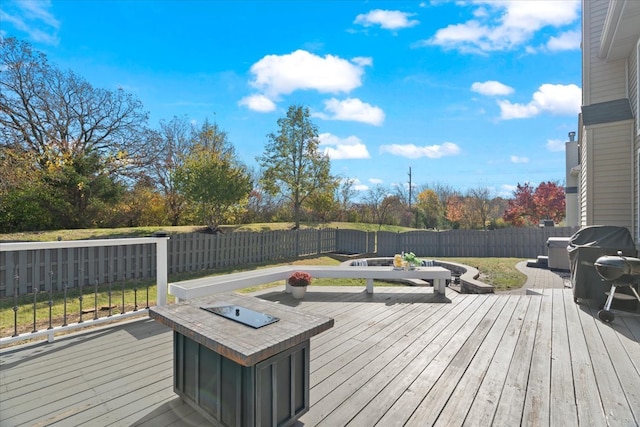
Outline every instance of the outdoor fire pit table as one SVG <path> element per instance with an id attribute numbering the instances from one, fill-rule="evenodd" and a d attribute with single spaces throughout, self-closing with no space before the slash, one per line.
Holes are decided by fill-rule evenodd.
<path id="1" fill-rule="evenodd" d="M 216 425 L 229 426 L 283 426 L 292 424 L 309 409 L 309 366 L 310 338 L 332 327 L 335 320 L 325 316 L 307 313 L 276 303 L 233 293 L 223 293 L 171 305 L 149 308 L 149 316 L 174 330 L 174 390 L 179 396 Z"/>

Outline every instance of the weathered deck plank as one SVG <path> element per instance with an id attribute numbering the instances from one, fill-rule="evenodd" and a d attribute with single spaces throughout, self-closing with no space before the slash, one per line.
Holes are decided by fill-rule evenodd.
<path id="1" fill-rule="evenodd" d="M 311 407 L 298 424 L 306 427 L 317 425 L 399 425 L 494 426 L 530 424 L 546 425 L 613 426 L 638 425 L 640 414 L 640 317 L 636 314 L 619 315 L 611 325 L 598 321 L 596 305 L 574 304 L 570 290 L 548 290 L 539 295 L 461 295 L 448 291 L 449 302 L 444 304 L 423 288 L 377 287 L 375 294 L 369 295 L 361 289 L 312 287 L 303 301 L 297 301 L 280 291 L 261 291 L 263 297 L 307 311 L 335 317 L 336 326 L 311 340 Z M 146 426 L 206 425 L 201 416 L 172 393 L 172 335 L 169 329 L 152 320 L 143 320 L 59 339 L 54 342 L 0 352 L 0 426 L 72 426 L 81 425 Z"/>
<path id="2" fill-rule="evenodd" d="M 466 413 L 468 409 L 467 403 L 473 399 L 477 386 L 481 381 L 484 374 L 508 323 L 517 302 L 518 297 L 499 298 L 499 302 L 504 304 L 501 309 L 497 303 L 480 322 L 434 386 L 409 418 L 408 425 L 449 425 L 454 422 L 460 413 Z M 444 408 L 451 402 L 450 408 L 445 412 Z"/>
<path id="3" fill-rule="evenodd" d="M 455 356 L 464 345 L 466 341 L 476 329 L 476 325 L 480 324 L 483 318 L 498 301 L 498 298 L 487 297 L 472 313 L 470 317 L 458 316 L 441 335 L 436 338 L 436 345 L 427 349 L 430 357 L 420 357 L 423 362 L 419 364 L 422 368 L 420 373 L 409 383 L 406 392 L 401 394 L 380 420 L 379 424 L 385 426 L 404 424 L 415 410 L 421 403 L 428 392 L 439 379 Z"/>
<path id="4" fill-rule="evenodd" d="M 572 379 L 571 351 L 567 328 L 557 326 L 562 320 L 566 321 L 565 301 L 561 290 L 552 290 L 552 333 L 551 338 L 552 342 L 550 358 L 551 368 L 550 413 L 550 426 L 561 425 L 565 427 L 573 427 L 578 425 L 577 412 L 574 385 Z"/>
<path id="5" fill-rule="evenodd" d="M 575 394 L 578 422 L 582 425 L 590 425 L 595 427 L 606 426 L 606 421 L 592 365 L 592 361 L 584 334 L 575 332 L 583 330 L 582 321 L 591 322 L 592 318 L 573 302 L 573 296 L 565 291 L 563 295 L 567 310 L 565 311 L 569 342 L 571 352 L 573 381 L 575 388 Z"/>
<path id="6" fill-rule="evenodd" d="M 627 399 L 621 402 L 620 418 L 624 423 L 628 419 L 638 425 L 640 424 L 640 374 L 635 366 L 628 361 L 633 360 L 627 352 L 620 339 L 625 335 L 618 332 L 610 325 L 606 325 L 599 322 L 595 322 L 607 352 L 623 393 L 618 396 L 618 400 Z M 624 410 L 627 404 L 631 413 L 627 414 Z M 604 408 L 608 412 L 614 408 Z M 593 309 L 592 314 L 598 314 Z M 636 344 L 636 348 L 640 346 Z"/>
<path id="7" fill-rule="evenodd" d="M 374 425 L 395 402 L 398 397 L 404 392 L 413 380 L 422 370 L 424 366 L 435 355 L 425 350 L 431 346 L 432 351 L 436 349 L 439 344 L 433 341 L 440 336 L 440 340 L 444 341 L 449 337 L 442 334 L 458 318 L 463 315 L 466 311 L 470 313 L 473 299 L 464 297 L 457 300 L 461 303 L 449 308 L 443 308 L 444 312 L 442 316 L 431 316 L 425 322 L 427 334 L 418 329 L 411 332 L 420 334 L 411 344 L 403 349 L 403 353 L 394 359 L 384 370 L 377 372 L 367 384 L 341 403 L 334 416 L 338 417 L 342 413 L 346 414 L 344 420 L 350 419 L 350 424 L 355 426 L 362 425 Z M 352 416 L 355 409 L 356 415 Z"/>
<path id="8" fill-rule="evenodd" d="M 497 378 L 500 371 L 506 372 L 515 344 L 517 335 L 513 332 L 519 331 L 528 305 L 528 299 L 515 296 L 510 297 L 500 317 L 495 323 L 487 339 L 483 342 L 470 365 L 466 369 L 464 375 L 458 383 L 455 389 L 451 394 L 438 418 L 437 425 L 447 426 L 459 422 L 460 414 L 470 412 L 472 408 L 484 413 L 483 406 L 479 401 L 486 400 L 486 396 L 478 396 L 485 378 L 489 381 L 498 380 L 499 386 L 495 382 L 492 388 L 501 389 L 504 379 Z M 490 424 L 490 422 L 493 411 L 487 411 L 491 417 L 484 416 L 479 418 L 490 418 L 484 425 Z M 499 371 L 491 370 L 499 365 Z M 472 414 L 471 419 L 477 418 Z"/>
<path id="9" fill-rule="evenodd" d="M 630 362 L 628 358 L 625 364 L 616 366 L 611 358 L 611 353 L 608 348 L 609 345 L 615 345 L 613 341 L 602 335 L 604 328 L 611 329 L 611 327 L 597 320 L 598 307 L 594 303 L 584 307 L 592 317 L 588 319 L 583 323 L 583 329 L 591 357 L 597 385 L 608 425 L 632 426 L 638 425 L 640 420 L 635 420 L 631 409 L 624 393 L 624 388 L 616 372 L 616 368 L 623 373 L 626 369 L 626 365 Z"/>
<path id="10" fill-rule="evenodd" d="M 521 425 L 535 427 L 549 426 L 550 405 L 549 401 L 551 378 L 552 315 L 552 307 L 553 301 L 548 292 L 542 292 L 540 311 L 536 328 L 536 334 L 534 344 L 532 351 L 532 361 L 527 386 L 527 390 L 522 420 Z"/>
<path id="11" fill-rule="evenodd" d="M 347 363 L 334 374 L 344 378 L 343 382 L 317 403 L 326 407 L 328 415 L 323 418 L 321 425 L 334 425 L 338 422 L 350 419 L 365 405 L 382 390 L 387 390 L 386 386 L 393 378 L 403 372 L 412 361 L 420 360 L 420 354 L 426 345 L 425 341 L 436 331 L 436 322 L 443 322 L 439 329 L 443 329 L 446 318 L 422 311 L 409 319 L 409 322 L 401 324 L 404 332 L 396 329 L 382 340 L 374 344 L 362 357 Z M 444 305 L 436 313 L 446 311 Z M 387 400 L 393 393 L 386 393 Z M 321 423 L 320 421 L 311 419 L 311 422 Z"/>

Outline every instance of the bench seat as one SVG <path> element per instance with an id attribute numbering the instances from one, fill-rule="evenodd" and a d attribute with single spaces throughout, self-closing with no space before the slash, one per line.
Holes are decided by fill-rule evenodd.
<path id="1" fill-rule="evenodd" d="M 207 277 L 179 282 L 168 283 L 169 293 L 181 300 L 188 300 L 217 293 L 231 291 L 281 280 L 286 281 L 291 274 L 296 271 L 304 271 L 308 273 L 314 278 L 355 278 L 367 280 L 367 292 L 373 293 L 373 279 L 412 279 L 433 280 L 435 293 L 445 294 L 447 280 L 451 280 L 451 273 L 448 269 L 441 267 L 420 267 L 413 270 L 396 270 L 391 267 L 339 266 L 288 265 Z M 288 283 L 285 288 L 290 291 Z"/>

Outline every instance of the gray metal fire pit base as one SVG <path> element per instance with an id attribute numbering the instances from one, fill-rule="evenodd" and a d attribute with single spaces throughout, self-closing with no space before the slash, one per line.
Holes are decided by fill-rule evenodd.
<path id="1" fill-rule="evenodd" d="M 292 424 L 309 409 L 309 358 L 310 344 L 308 340 L 260 362 L 253 366 L 243 366 L 201 345 L 184 335 L 174 331 L 174 391 L 185 401 L 216 426 L 287 426 Z"/>

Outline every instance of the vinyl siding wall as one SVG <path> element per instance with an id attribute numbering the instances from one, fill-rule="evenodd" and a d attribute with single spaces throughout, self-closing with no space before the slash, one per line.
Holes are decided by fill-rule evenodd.
<path id="1" fill-rule="evenodd" d="M 615 225 L 629 227 L 632 231 L 640 226 L 639 209 L 637 198 L 640 191 L 638 180 L 638 153 L 640 143 L 635 120 L 594 125 L 582 129 L 580 150 L 581 158 L 581 169 L 579 193 L 580 226 L 600 224 Z M 637 48 L 629 58 L 608 62 L 598 56 L 604 25 L 609 7 L 610 0 L 583 0 L 583 106 L 614 100 L 628 98 L 631 103 L 634 117 L 638 118 L 637 71 Z M 634 235 L 640 238 L 638 231 L 634 231 Z"/>
<path id="2" fill-rule="evenodd" d="M 623 226 L 631 228 L 633 215 L 632 210 L 633 166 L 635 161 L 630 143 L 634 123 L 628 122 L 618 122 L 611 125 L 602 125 L 587 131 L 591 136 L 591 155 L 594 160 L 589 176 L 589 182 L 592 187 L 591 195 L 593 214 L 590 224 L 601 224 Z"/>
<path id="3" fill-rule="evenodd" d="M 584 106 L 627 97 L 627 86 L 626 63 L 624 59 L 608 63 L 598 57 L 602 33 L 609 5 L 609 0 L 591 0 L 583 3 L 586 12 L 583 19 L 589 20 L 585 23 L 588 30 L 583 37 L 584 42 L 583 49 L 590 54 L 586 55 L 587 61 L 583 65 L 584 69 L 583 90 L 585 90 L 583 100 Z"/>

